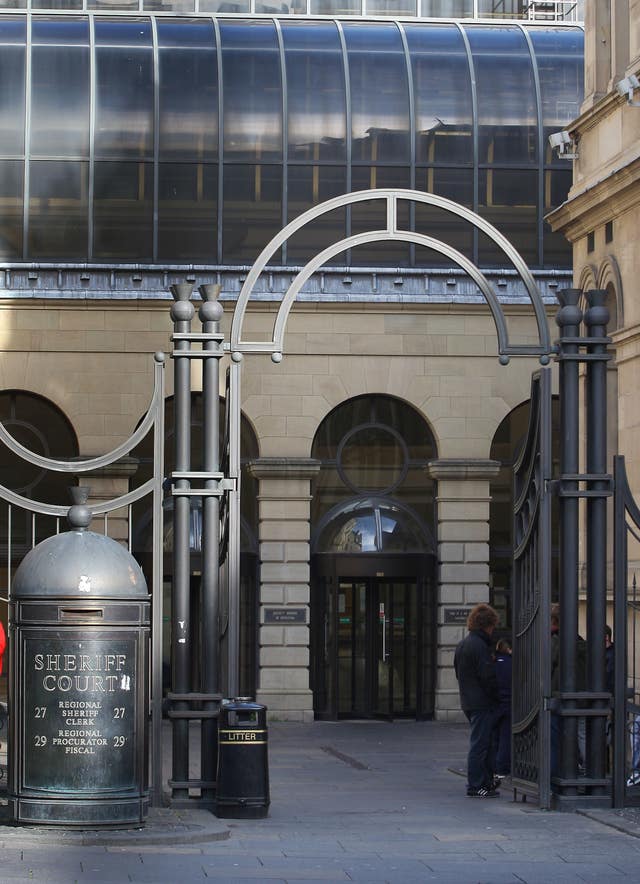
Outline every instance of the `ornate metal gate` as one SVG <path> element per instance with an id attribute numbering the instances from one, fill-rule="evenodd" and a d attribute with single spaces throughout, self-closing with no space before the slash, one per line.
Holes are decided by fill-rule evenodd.
<path id="1" fill-rule="evenodd" d="M 628 481 L 624 456 L 615 456 L 614 462 L 614 638 L 613 767 L 613 807 L 640 803 L 640 666 L 638 641 L 640 637 L 640 594 L 637 583 L 637 573 L 640 568 L 640 509 L 633 498 Z M 629 556 L 629 540 L 632 546 L 632 557 Z"/>
<path id="2" fill-rule="evenodd" d="M 151 798 L 154 806 L 162 806 L 162 635 L 163 613 L 162 605 L 163 567 L 162 551 L 163 521 L 164 403 L 164 354 L 155 355 L 154 393 L 148 411 L 136 430 L 128 440 L 107 454 L 93 458 L 64 460 L 42 456 L 25 448 L 0 424 L 0 441 L 16 456 L 42 470 L 69 475 L 71 485 L 75 478 L 108 467 L 126 457 L 149 433 L 153 433 L 153 476 L 135 489 L 117 498 L 88 504 L 94 518 L 93 530 L 101 531 L 96 517 L 102 516 L 102 532 L 108 536 L 110 517 L 118 516 L 127 524 L 127 548 L 132 552 L 136 526 L 134 522 L 134 505 L 152 496 L 152 574 L 147 576 L 152 593 L 151 744 Z M 14 542 L 14 513 L 27 513 L 31 526 L 30 546 L 65 529 L 64 520 L 70 506 L 43 503 L 25 497 L 0 484 L 0 505 L 6 507 L 6 529 L 0 537 L 0 547 L 5 551 L 6 595 L 10 599 L 12 574 L 27 550 L 19 550 Z"/>
<path id="3" fill-rule="evenodd" d="M 532 376 L 529 424 L 523 447 L 514 469 L 513 583 L 514 636 L 513 659 L 513 684 L 519 687 L 513 693 L 513 738 L 512 777 L 514 789 L 537 797 L 541 807 L 547 809 L 550 805 L 550 712 L 544 698 L 550 695 L 550 635 L 549 628 L 551 572 L 551 502 L 548 484 L 551 477 L 551 369 L 543 368 Z"/>

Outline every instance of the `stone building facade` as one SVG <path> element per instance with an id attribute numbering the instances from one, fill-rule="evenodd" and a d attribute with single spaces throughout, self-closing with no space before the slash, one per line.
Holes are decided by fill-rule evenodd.
<path id="1" fill-rule="evenodd" d="M 428 192 L 466 207 L 503 232 L 533 271 L 553 334 L 557 289 L 571 281 L 570 253 L 564 238 L 544 225 L 544 215 L 566 198 L 571 172 L 547 147 L 547 135 L 575 117 L 582 94 L 582 28 L 574 23 L 545 21 L 363 18 L 198 12 L 187 18 L 162 12 L 17 10 L 0 16 L 0 57 L 18 85 L 0 97 L 0 179 L 6 185 L 0 199 L 0 418 L 27 447 L 58 457 L 90 457 L 113 449 L 134 431 L 150 402 L 154 351 L 171 352 L 170 285 L 220 283 L 226 340 L 240 289 L 261 249 L 295 216 L 337 195 L 380 187 L 399 192 L 399 217 L 409 234 L 427 233 L 447 247 L 446 256 L 414 242 L 362 242 L 312 276 L 289 317 L 280 364 L 256 353 L 243 358 L 242 688 L 267 704 L 273 717 L 298 720 L 350 716 L 461 717 L 451 658 L 471 605 L 491 600 L 509 629 L 510 471 L 526 422 L 531 373 L 539 362 L 527 356 L 500 364 L 495 323 L 477 283 L 450 258 L 454 252 L 483 272 L 503 310 L 511 340 L 527 348 L 539 335 L 530 301 L 513 266 L 485 234 L 432 208 L 409 206 L 406 192 Z M 266 340 L 279 303 L 297 271 L 325 248 L 385 217 L 373 203 L 335 212 L 278 253 L 244 319 L 253 340 Z M 141 449 L 123 463 L 90 477 L 93 501 L 124 493 L 146 476 L 149 452 Z M 5 456 L 0 483 L 58 503 L 65 489 L 39 474 L 23 473 Z M 14 525 L 13 557 L 39 537 L 27 519 L 18 522 L 2 507 L 0 524 L 7 581 L 8 524 Z M 147 539 L 124 513 L 108 529 L 144 556 Z M 165 646 L 170 632 L 171 504 L 165 511 Z M 198 595 L 198 510 L 193 505 L 192 594 Z M 171 451 L 172 372 L 167 370 L 167 452 Z M 198 364 L 193 360 L 193 391 L 201 388 Z M 616 343 L 631 354 L 632 335 Z M 618 114 L 634 112 L 611 97 Z"/>
<path id="2" fill-rule="evenodd" d="M 548 216 L 549 223 L 570 241 L 573 249 L 574 285 L 582 289 L 598 288 L 607 290 L 613 358 L 609 366 L 609 453 L 624 453 L 631 488 L 636 496 L 640 493 L 640 427 L 637 408 L 640 365 L 638 349 L 640 314 L 635 291 L 639 267 L 636 239 L 637 208 L 640 197 L 640 119 L 636 103 L 640 101 L 640 91 L 632 85 L 632 78 L 640 74 L 640 4 L 634 0 L 607 0 L 601 3 L 585 4 L 585 95 L 580 114 L 567 128 L 576 148 L 577 156 L 573 162 L 574 182 L 566 202 Z"/>

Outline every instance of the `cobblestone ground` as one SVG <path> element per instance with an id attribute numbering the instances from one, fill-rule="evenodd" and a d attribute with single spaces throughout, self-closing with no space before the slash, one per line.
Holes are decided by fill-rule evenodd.
<path id="1" fill-rule="evenodd" d="M 541 812 L 531 803 L 514 802 L 508 789 L 499 798 L 486 801 L 465 798 L 465 780 L 451 771 L 464 767 L 467 726 L 412 722 L 320 723 L 308 725 L 275 723 L 270 726 L 271 807 L 268 818 L 257 820 L 219 820 L 204 811 L 154 811 L 145 831 L 74 834 L 59 830 L 0 827 L 0 882 L 24 881 L 116 883 L 127 882 L 187 882 L 211 879 L 232 884 L 257 880 L 293 884 L 310 881 L 409 884 L 432 881 L 441 884 L 545 884 L 571 882 L 640 882 L 640 811 L 599 811 L 594 818 L 580 814 Z"/>

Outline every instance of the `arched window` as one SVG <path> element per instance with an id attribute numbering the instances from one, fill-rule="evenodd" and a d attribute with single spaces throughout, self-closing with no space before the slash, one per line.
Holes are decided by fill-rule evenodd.
<path id="1" fill-rule="evenodd" d="M 342 553 L 369 552 L 382 554 L 389 553 L 424 553 L 435 549 L 432 537 L 425 529 L 424 524 L 407 508 L 395 502 L 381 498 L 358 498 L 329 511 L 318 528 L 316 544 L 317 550 L 327 553 Z"/>
<path id="2" fill-rule="evenodd" d="M 314 552 L 331 552 L 325 545 L 335 542 L 335 531 L 344 530 L 349 519 L 380 520 L 382 512 L 385 518 L 412 525 L 410 533 L 420 524 L 423 538 L 430 534 L 434 524 L 433 483 L 427 475 L 425 464 L 436 456 L 435 440 L 424 418 L 409 404 L 388 395 L 365 395 L 343 403 L 331 412 L 320 425 L 313 443 L 312 456 L 321 461 L 321 470 L 312 487 L 312 535 Z M 327 514 L 334 514 L 338 522 L 331 531 L 327 527 Z M 390 499 L 396 504 L 395 516 L 390 516 Z M 347 511 L 341 507 L 349 501 L 352 516 L 346 516 Z M 328 541 L 333 530 L 334 540 Z"/>
<path id="3" fill-rule="evenodd" d="M 61 410 L 49 400 L 29 392 L 17 390 L 0 391 L 0 420 L 11 435 L 30 451 L 49 458 L 66 459 L 77 457 L 79 452 L 77 437 L 71 424 Z M 16 456 L 5 445 L 0 445 L 0 484 L 34 501 L 70 506 L 69 486 L 75 484 L 74 477 L 66 473 L 56 473 L 33 465 Z M 38 542 L 56 532 L 56 520 L 50 517 L 40 516 L 32 517 L 31 513 L 8 505 L 3 500 L 0 506 L 0 560 L 4 569 L 8 566 L 9 550 L 11 557 L 11 569 L 15 567 L 30 548 Z"/>

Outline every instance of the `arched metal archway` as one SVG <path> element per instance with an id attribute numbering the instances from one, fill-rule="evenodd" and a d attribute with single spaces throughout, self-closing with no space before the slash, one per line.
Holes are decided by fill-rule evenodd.
<path id="1" fill-rule="evenodd" d="M 244 354 L 269 354 L 275 363 L 282 361 L 287 321 L 292 307 L 307 281 L 338 254 L 365 244 L 383 241 L 392 241 L 412 243 L 438 252 L 466 271 L 484 297 L 494 320 L 497 337 L 497 355 L 501 364 L 507 364 L 511 357 L 537 357 L 543 366 L 549 362 L 552 351 L 547 314 L 542 295 L 528 266 L 507 238 L 490 223 L 466 207 L 450 200 L 433 194 L 407 189 L 372 189 L 345 194 L 322 203 L 305 212 L 282 229 L 261 252 L 247 275 L 236 304 L 232 321 L 230 340 L 223 348 L 232 356 L 227 391 L 229 430 L 225 460 L 228 465 L 238 464 L 240 433 L 240 369 Z M 335 210 L 366 202 L 383 202 L 385 209 L 386 225 L 343 238 L 323 249 L 296 274 L 281 300 L 268 340 L 254 341 L 243 336 L 245 317 L 260 278 L 282 245 L 305 226 Z M 521 345 L 510 343 L 506 319 L 501 302 L 485 274 L 462 253 L 432 235 L 404 229 L 399 219 L 399 203 L 429 205 L 461 220 L 486 236 L 516 270 L 530 301 L 537 328 L 537 341 Z M 233 502 L 238 493 L 237 488 L 227 491 L 230 541 L 226 566 L 229 598 L 229 659 L 230 687 L 235 685 L 234 648 L 238 647 L 238 592 L 233 588 L 239 572 L 238 547 L 232 543 L 239 530 L 239 508 Z M 540 554 L 537 546 L 532 554 L 535 558 Z M 230 478 L 238 476 L 231 467 Z M 548 594 L 548 587 L 540 592 Z"/>
<path id="2" fill-rule="evenodd" d="M 530 270 L 520 255 L 505 236 L 481 216 L 462 205 L 440 196 L 413 190 L 372 189 L 346 194 L 329 200 L 305 212 L 281 230 L 262 251 L 247 276 L 237 302 L 232 323 L 230 349 L 234 360 L 239 361 L 244 353 L 270 353 L 277 363 L 282 357 L 287 319 L 294 302 L 309 278 L 336 255 L 361 245 L 387 240 L 411 243 L 425 247 L 444 255 L 467 272 L 486 299 L 495 323 L 498 341 L 498 354 L 501 362 L 506 364 L 511 356 L 538 356 L 543 364 L 548 363 L 551 346 L 545 308 L 541 294 Z M 251 341 L 242 338 L 244 318 L 258 279 L 276 252 L 291 236 L 311 222 L 332 211 L 358 203 L 384 201 L 386 208 L 386 226 L 346 237 L 323 249 L 298 272 L 285 294 L 275 319 L 271 339 L 267 341 Z M 502 252 L 518 273 L 530 298 L 538 329 L 538 344 L 518 345 L 509 343 L 507 326 L 500 302 L 488 279 L 475 264 L 459 251 L 432 236 L 401 228 L 398 216 L 398 203 L 403 201 L 431 205 L 465 221 L 487 236 Z"/>
<path id="3" fill-rule="evenodd" d="M 232 323 L 230 343 L 224 346 L 233 359 L 228 392 L 232 417 L 228 463 L 232 462 L 239 440 L 240 365 L 244 354 L 269 354 L 275 363 L 282 361 L 287 320 L 294 302 L 311 276 L 341 252 L 369 243 L 391 241 L 412 243 L 442 254 L 463 269 L 476 284 L 491 311 L 497 333 L 497 354 L 501 364 L 507 364 L 512 356 L 537 357 L 544 367 L 549 363 L 552 350 L 547 315 L 542 295 L 528 266 L 506 237 L 482 217 L 465 207 L 440 196 L 412 190 L 375 189 L 350 193 L 327 201 L 305 212 L 281 230 L 262 251 L 247 276 L 237 301 Z M 524 524 L 518 507 L 539 495 L 545 502 L 532 508 L 540 515 L 527 524 L 518 541 L 514 594 L 521 614 L 518 629 L 519 650 L 514 650 L 520 671 L 526 673 L 525 700 L 519 710 L 517 759 L 521 768 L 519 783 L 539 794 L 543 806 L 547 806 L 549 791 L 548 748 L 549 713 L 543 705 L 543 675 L 548 683 L 544 657 L 540 652 L 542 637 L 546 632 L 550 586 L 548 562 L 549 500 L 547 492 L 550 419 L 550 368 L 542 368 L 533 385 L 539 385 L 539 405 L 533 418 L 534 433 L 528 449 L 532 459 L 522 466 L 520 497 L 516 509 L 516 525 Z M 243 326 L 247 310 L 261 275 L 282 245 L 294 234 L 315 220 L 332 211 L 364 202 L 384 202 L 386 225 L 343 238 L 323 249 L 298 272 L 285 292 L 274 320 L 270 340 L 255 341 L 243 338 Z M 461 219 L 486 236 L 516 270 L 528 295 L 537 326 L 537 342 L 519 345 L 510 342 L 506 319 L 500 300 L 488 279 L 476 265 L 456 249 L 429 234 L 403 229 L 399 217 L 399 206 L 402 202 L 425 204 Z M 233 552 L 230 547 L 229 575 L 238 574 L 238 565 L 232 561 Z M 229 584 L 230 605 L 237 604 L 238 595 Z M 232 523 L 230 537 L 238 531 Z"/>
<path id="4" fill-rule="evenodd" d="M 384 239 L 414 243 L 445 255 L 467 271 L 485 297 L 496 324 L 499 362 L 506 364 L 512 356 L 537 356 L 544 366 L 552 353 L 543 298 L 526 264 L 504 236 L 480 216 L 449 200 L 411 190 L 370 190 L 350 194 L 322 203 L 285 227 L 261 253 L 247 277 L 236 306 L 228 345 L 219 327 L 223 308 L 216 302 L 219 286 L 200 286 L 202 333 L 191 332 L 193 284 L 172 285 L 174 335 L 175 383 L 177 431 L 180 426 L 180 456 L 171 476 L 176 515 L 174 527 L 180 562 L 174 560 L 175 585 L 181 590 L 173 596 L 182 604 L 188 592 L 188 568 L 183 567 L 188 541 L 189 500 L 193 495 L 205 498 L 207 538 L 207 612 L 203 622 L 216 624 L 220 586 L 229 587 L 229 670 L 226 687 L 232 697 L 237 685 L 239 537 L 240 370 L 243 353 L 270 353 L 275 363 L 281 361 L 287 317 L 306 280 L 327 261 L 344 250 Z M 594 661 L 602 660 L 606 575 L 606 498 L 609 494 L 605 460 L 606 444 L 602 437 L 607 422 L 601 406 L 588 408 L 587 474 L 578 473 L 578 362 L 587 362 L 587 400 L 597 402 L 607 358 L 605 291 L 590 292 L 584 320 L 591 337 L 578 337 L 582 314 L 577 290 L 567 290 L 560 295 L 563 306 L 556 320 L 561 330 L 559 348 L 561 398 L 568 403 L 559 481 L 562 509 L 561 547 L 567 552 L 562 577 L 564 635 L 563 654 L 574 661 L 577 630 L 578 498 L 589 497 L 588 573 L 595 590 L 590 611 L 595 626 L 590 651 Z M 548 656 L 533 656 L 548 622 L 539 598 L 549 598 L 542 574 L 548 543 L 542 537 L 538 514 L 549 510 L 550 468 L 543 465 L 543 429 L 548 426 L 549 368 L 540 370 L 540 409 L 531 422 L 532 440 L 519 467 L 516 519 L 517 535 L 516 556 L 520 577 L 513 577 L 523 594 L 522 635 L 537 621 L 537 632 L 520 642 L 533 653 L 521 658 L 533 702 L 522 718 L 523 726 L 536 725 L 536 716 L 548 731 L 548 713 L 538 676 Z M 385 201 L 386 226 L 340 240 L 317 254 L 297 275 L 283 297 L 269 341 L 243 340 L 242 332 L 245 313 L 258 278 L 280 245 L 295 232 L 323 214 L 356 202 Z M 509 342 L 505 317 L 499 300 L 483 273 L 460 252 L 428 235 L 400 228 L 397 205 L 403 201 L 428 204 L 460 218 L 488 237 L 515 267 L 530 298 L 538 329 L 537 342 L 520 346 Z M 202 645 L 208 679 L 199 693 L 174 680 L 171 697 L 174 728 L 172 787 L 175 801 L 187 800 L 191 787 L 200 789 L 205 804 L 215 784 L 213 778 L 215 720 L 221 697 L 218 691 L 218 630 L 211 629 Z M 73 462 L 46 460 L 27 450 L 0 428 L 0 441 L 32 463 L 61 472 L 86 472 L 109 464 L 131 450 L 145 432 L 155 430 L 157 468 L 153 480 L 131 494 L 91 507 L 94 515 L 129 506 L 145 493 L 153 493 L 156 516 L 154 547 L 160 550 L 162 515 L 162 355 L 156 357 L 156 392 L 148 415 L 130 439 L 107 455 Z M 203 394 L 217 404 L 219 392 L 219 363 L 225 352 L 231 354 L 223 452 L 218 451 L 217 407 L 206 407 L 204 458 L 201 470 L 192 470 L 189 456 L 189 411 L 192 358 L 203 359 Z M 607 710 L 597 675 L 590 690 L 578 695 L 591 706 L 585 713 L 594 719 L 589 786 L 596 798 L 604 797 L 608 781 L 601 771 Z M 569 668 L 560 689 L 570 698 L 560 711 L 568 717 L 566 748 L 560 785 L 572 803 L 577 765 L 573 723 L 583 710 L 575 708 L 575 687 Z M 537 787 L 543 804 L 549 793 L 549 754 L 522 750 L 522 782 Z M 202 777 L 189 780 L 188 725 L 191 718 L 202 719 Z M 161 691 L 154 665 L 154 783 L 161 784 L 160 753 Z M 173 654 L 187 664 L 189 648 L 182 636 L 190 615 L 187 602 L 182 618 L 174 602 Z M 222 564 L 218 555 L 221 523 L 228 523 L 229 548 Z M 2 488 L 0 496 L 20 507 L 25 501 Z M 66 508 L 42 506 L 36 511 L 59 517 Z M 161 606 L 154 607 L 154 635 L 161 626 Z M 538 736 L 523 733 L 521 743 L 537 747 Z M 161 590 L 154 573 L 154 599 Z M 583 493 L 578 486 L 581 482 L 592 486 Z M 548 519 L 545 514 L 542 528 L 548 532 Z M 540 773 L 536 766 L 542 760 L 546 766 Z M 185 708 L 194 701 L 200 709 Z"/>

